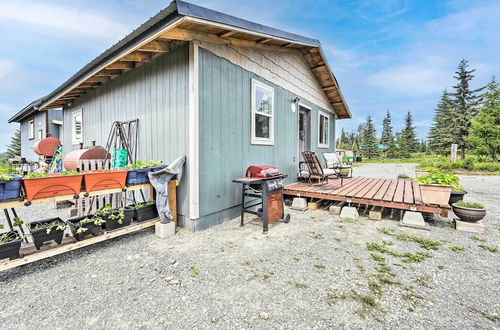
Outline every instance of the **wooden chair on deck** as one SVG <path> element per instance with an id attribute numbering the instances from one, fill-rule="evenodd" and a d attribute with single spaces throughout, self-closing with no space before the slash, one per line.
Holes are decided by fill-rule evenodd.
<path id="1" fill-rule="evenodd" d="M 308 176 L 308 184 L 312 186 L 312 180 L 317 179 L 320 185 L 328 184 L 328 178 L 339 178 L 341 181 L 341 187 L 343 184 L 343 178 L 341 170 L 333 168 L 331 169 L 323 167 L 320 162 L 315 152 L 307 151 L 302 153 L 304 159 L 304 163 L 305 163 L 308 169 L 308 173 L 305 174 Z"/>

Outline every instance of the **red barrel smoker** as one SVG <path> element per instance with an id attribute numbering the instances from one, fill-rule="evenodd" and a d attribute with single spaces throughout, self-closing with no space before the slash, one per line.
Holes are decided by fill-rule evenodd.
<path id="1" fill-rule="evenodd" d="M 248 167 L 244 178 L 234 179 L 233 182 L 242 184 L 241 222 L 240 226 L 244 227 L 244 213 L 254 214 L 261 217 L 263 225 L 263 232 L 265 235 L 268 231 L 268 225 L 279 220 L 288 223 L 290 220 L 290 215 L 284 213 L 283 187 L 284 189 L 283 179 L 288 176 L 282 173 L 275 167 L 264 165 L 252 166 Z"/>

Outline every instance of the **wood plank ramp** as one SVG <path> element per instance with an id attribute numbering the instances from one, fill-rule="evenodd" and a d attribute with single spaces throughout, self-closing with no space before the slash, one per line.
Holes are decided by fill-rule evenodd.
<path id="1" fill-rule="evenodd" d="M 385 179 L 375 178 L 358 177 L 354 178 L 345 178 L 341 187 L 339 179 L 330 180 L 328 184 L 322 185 L 309 185 L 305 183 L 297 182 L 286 185 L 284 189 L 284 195 L 303 197 L 316 198 L 335 201 L 344 201 L 352 203 L 421 212 L 435 213 L 447 218 L 450 205 L 444 205 L 424 204 L 422 198 L 419 185 L 414 181 L 406 179 Z"/>

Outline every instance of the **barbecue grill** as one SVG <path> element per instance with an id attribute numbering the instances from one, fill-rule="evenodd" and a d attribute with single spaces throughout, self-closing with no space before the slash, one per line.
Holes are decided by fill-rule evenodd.
<path id="1" fill-rule="evenodd" d="M 290 222 L 290 215 L 284 213 L 283 186 L 284 188 L 283 179 L 288 176 L 282 173 L 275 167 L 264 165 L 258 166 L 251 166 L 247 168 L 245 177 L 233 180 L 233 182 L 242 184 L 242 194 L 241 215 L 240 226 L 244 227 L 244 213 L 248 213 L 257 215 L 262 219 L 263 227 L 263 233 L 267 234 L 269 224 L 278 221 L 282 221 L 286 223 Z"/>

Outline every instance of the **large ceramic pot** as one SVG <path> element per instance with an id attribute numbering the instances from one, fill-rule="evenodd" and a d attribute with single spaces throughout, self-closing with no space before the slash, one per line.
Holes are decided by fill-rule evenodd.
<path id="1" fill-rule="evenodd" d="M 449 201 L 452 189 L 452 186 L 444 186 L 437 184 L 419 184 L 422 198 L 424 204 L 428 204 L 447 205 Z"/>
<path id="2" fill-rule="evenodd" d="M 463 200 L 465 194 L 467 194 L 468 193 L 464 191 L 460 192 L 456 192 L 452 191 L 450 197 L 449 201 L 449 205 L 451 205 L 459 201 Z"/>
<path id="3" fill-rule="evenodd" d="M 427 170 L 422 170 L 416 169 L 415 172 L 416 178 L 427 175 L 431 173 L 431 171 Z"/>
<path id="4" fill-rule="evenodd" d="M 477 222 L 484 218 L 486 214 L 486 209 L 468 208 L 455 205 L 452 205 L 452 208 L 455 215 L 463 221 L 470 222 Z"/>

